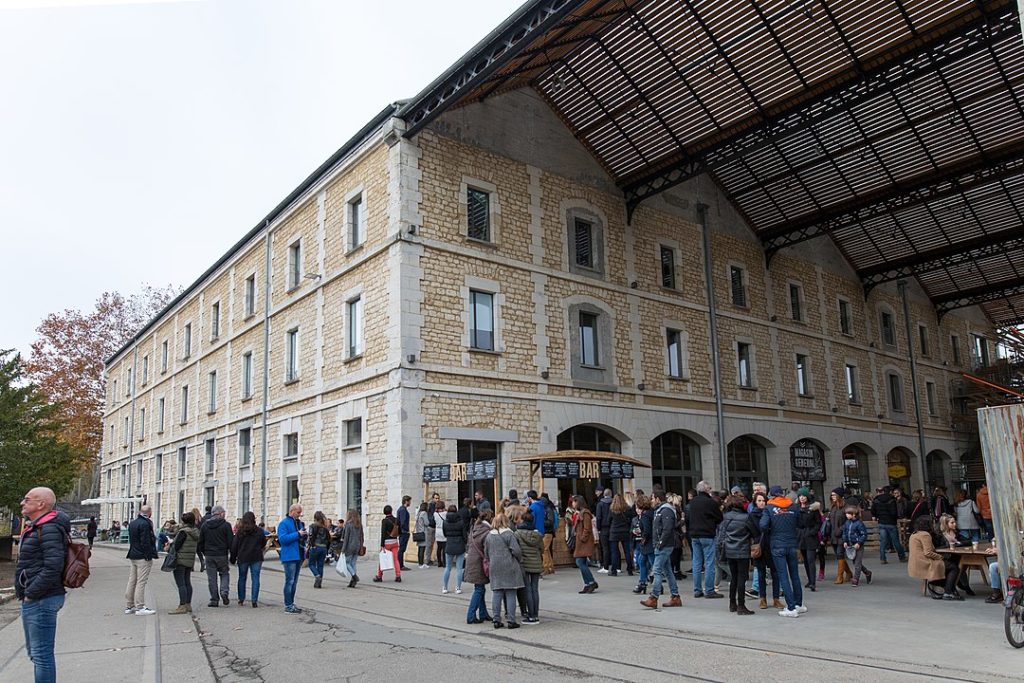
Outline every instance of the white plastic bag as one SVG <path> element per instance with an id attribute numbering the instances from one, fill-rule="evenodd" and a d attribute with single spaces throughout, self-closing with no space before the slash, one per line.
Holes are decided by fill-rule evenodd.
<path id="1" fill-rule="evenodd" d="M 379 567 L 381 571 L 394 571 L 394 559 L 392 553 L 387 550 L 382 549 L 379 554 Z"/>
<path id="2" fill-rule="evenodd" d="M 338 574 L 343 578 L 347 579 L 351 578 L 348 572 L 347 566 L 347 562 L 343 558 L 339 558 L 335 564 L 335 569 Z"/>

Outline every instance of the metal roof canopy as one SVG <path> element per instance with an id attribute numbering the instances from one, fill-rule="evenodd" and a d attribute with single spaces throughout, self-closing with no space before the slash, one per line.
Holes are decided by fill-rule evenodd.
<path id="1" fill-rule="evenodd" d="M 400 109 L 411 137 L 446 109 L 518 88 L 533 87 L 624 190 L 629 219 L 643 200 L 701 173 L 709 173 L 759 237 L 769 258 L 781 248 L 828 234 L 862 279 L 866 293 L 879 283 L 916 276 L 941 315 L 957 307 L 979 304 L 997 327 L 1024 323 L 1024 50 L 1017 7 L 1013 0 L 684 0 L 534 0 L 527 3 L 430 86 Z"/>

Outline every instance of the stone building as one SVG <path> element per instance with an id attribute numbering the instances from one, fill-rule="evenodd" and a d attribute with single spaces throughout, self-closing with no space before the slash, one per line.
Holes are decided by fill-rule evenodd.
<path id="1" fill-rule="evenodd" d="M 294 499 L 333 518 L 357 507 L 372 524 L 384 505 L 424 495 L 424 465 L 497 459 L 495 480 L 431 484 L 448 501 L 482 487 L 491 497 L 528 486 L 528 469 L 516 458 L 563 449 L 614 450 L 651 464 L 623 486 L 648 488 L 655 480 L 678 492 L 704 478 L 718 485 L 807 480 L 821 493 L 841 484 L 862 491 L 893 482 L 912 490 L 936 482 L 952 483 L 952 470 L 972 438 L 956 417 L 967 410 L 951 388 L 972 359 L 992 353 L 993 325 L 978 307 L 959 308 L 941 317 L 913 277 L 905 284 L 909 321 L 896 283 L 881 284 L 867 294 L 847 259 L 826 236 L 783 249 L 767 264 L 760 242 L 731 202 L 708 176 L 695 177 L 646 201 L 630 216 L 616 183 L 538 94 L 527 87 L 446 111 L 411 137 L 396 105 L 388 107 L 303 183 L 107 363 L 108 394 L 100 495 L 145 495 L 160 520 L 206 504 L 223 503 L 232 517 L 250 509 L 275 524 Z M 709 291 L 713 293 L 721 401 L 721 431 L 717 411 Z M 594 481 L 545 480 L 546 491 L 592 493 Z M 817 474 L 794 472 L 794 457 L 813 459 Z M 127 516 L 121 505 L 104 505 L 104 520 Z M 917 357 L 918 392 L 913 395 L 909 347 Z M 919 403 L 925 452 L 920 449 L 914 403 Z"/>

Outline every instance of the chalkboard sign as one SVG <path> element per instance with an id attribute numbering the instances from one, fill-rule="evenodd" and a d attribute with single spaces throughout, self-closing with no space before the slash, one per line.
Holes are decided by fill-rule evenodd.
<path id="1" fill-rule="evenodd" d="M 553 460 L 542 462 L 542 476 L 546 478 L 557 478 L 559 479 L 568 478 L 572 479 L 579 478 L 579 461 L 573 460 Z"/>
<path id="2" fill-rule="evenodd" d="M 825 473 L 824 454 L 819 446 L 813 442 L 803 440 L 794 443 L 791 449 L 791 472 L 793 481 L 803 482 L 825 481 Z"/>
<path id="3" fill-rule="evenodd" d="M 465 481 L 487 480 L 496 478 L 497 472 L 497 460 L 484 460 L 466 464 L 465 471 Z"/>
<path id="4" fill-rule="evenodd" d="M 451 480 L 451 466 L 448 464 L 440 465 L 427 465 L 423 467 L 423 483 L 447 482 Z"/>
<path id="5" fill-rule="evenodd" d="M 599 461 L 585 460 L 551 460 L 542 462 L 541 473 L 544 478 L 570 479 L 587 478 L 595 478 L 598 474 L 603 478 L 618 479 L 634 477 L 634 464 L 616 461 L 604 460 Z"/>

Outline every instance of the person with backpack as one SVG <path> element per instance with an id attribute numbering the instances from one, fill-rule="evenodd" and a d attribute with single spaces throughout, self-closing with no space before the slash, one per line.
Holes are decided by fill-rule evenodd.
<path id="1" fill-rule="evenodd" d="M 553 550 L 554 536 L 558 526 L 558 514 L 557 509 L 550 499 L 547 493 L 541 493 L 541 500 L 544 506 L 543 525 L 543 531 L 542 531 L 544 547 L 543 558 L 543 568 L 542 575 L 550 575 L 555 573 L 555 569 L 553 559 Z"/>
<path id="2" fill-rule="evenodd" d="M 21 604 L 21 616 L 25 633 L 26 651 L 33 664 L 35 682 L 56 681 L 56 665 L 54 650 L 57 625 L 57 614 L 64 604 L 66 590 L 63 576 L 71 526 L 70 519 L 63 511 L 55 510 L 56 498 L 52 490 L 45 487 L 37 487 L 30 490 L 21 501 L 21 515 L 28 521 L 22 529 L 18 559 L 15 574 L 15 593 Z"/>
<path id="3" fill-rule="evenodd" d="M 386 505 L 383 509 L 384 517 L 381 524 L 381 549 L 391 553 L 394 565 L 395 577 L 395 582 L 401 582 L 401 568 L 398 556 L 399 544 L 399 537 L 400 529 L 397 518 L 393 517 L 393 510 L 390 505 Z M 379 566 L 377 573 L 372 582 L 383 582 L 383 571 Z"/>

